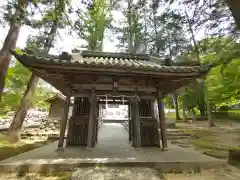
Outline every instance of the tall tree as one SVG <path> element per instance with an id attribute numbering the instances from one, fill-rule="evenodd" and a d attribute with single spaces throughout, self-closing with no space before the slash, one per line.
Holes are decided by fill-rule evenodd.
<path id="1" fill-rule="evenodd" d="M 42 25 L 45 25 L 45 31 L 43 35 L 32 39 L 29 41 L 27 49 L 33 51 L 37 49 L 33 49 L 30 47 L 37 47 L 38 51 L 42 51 L 43 54 L 46 55 L 48 54 L 53 44 L 57 31 L 58 28 L 64 24 L 63 18 L 62 18 L 65 11 L 65 9 L 68 4 L 68 0 L 55 0 L 54 2 L 48 1 L 44 2 L 47 3 L 44 5 L 53 5 L 53 8 L 46 12 L 44 16 L 42 22 L 41 20 Z M 19 132 L 28 110 L 34 97 L 37 86 L 38 80 L 39 82 L 39 77 L 32 73 L 32 74 L 30 78 L 25 92 L 20 102 L 19 108 L 18 108 L 12 121 L 9 129 L 10 141 L 12 143 L 14 143 L 20 140 L 20 136 Z"/>
<path id="2" fill-rule="evenodd" d="M 3 43 L 2 49 L 0 51 L 0 102 L 1 100 L 3 91 L 5 83 L 5 79 L 10 61 L 12 56 L 11 55 L 9 51 L 15 48 L 21 27 L 24 23 L 26 20 L 27 12 L 28 14 L 27 9 L 28 5 L 32 3 L 36 6 L 37 0 L 27 1 L 29 0 L 15 0 L 13 1 L 8 1 L 7 3 L 5 16 L 5 20 L 9 22 L 10 27 L 6 37 Z"/>
<path id="3" fill-rule="evenodd" d="M 230 10 L 231 11 L 237 25 L 238 29 L 240 29 L 240 1 L 238 0 L 226 0 L 226 2 Z"/>
<path id="4" fill-rule="evenodd" d="M 118 47 L 122 49 L 121 50 L 132 53 L 141 52 L 146 52 L 146 48 L 145 47 L 147 42 L 146 41 L 145 42 L 147 33 L 146 32 L 146 21 L 144 24 L 144 20 L 146 17 L 146 7 L 144 7 L 144 1 L 133 2 L 132 0 L 124 0 L 119 2 L 120 6 L 122 9 L 123 15 L 123 19 L 122 21 L 118 20 L 114 28 L 114 32 L 115 30 L 118 34 L 117 38 L 119 41 Z"/>
<path id="5" fill-rule="evenodd" d="M 110 12 L 109 12 L 113 2 L 108 0 L 97 0 L 89 1 L 85 0 L 87 1 L 83 1 L 83 7 L 78 9 L 76 12 L 78 17 L 77 21 L 75 23 L 75 30 L 78 36 L 84 40 L 86 41 L 87 45 L 83 47 L 93 51 L 102 51 L 103 46 L 103 42 L 106 29 L 109 28 L 112 18 Z"/>

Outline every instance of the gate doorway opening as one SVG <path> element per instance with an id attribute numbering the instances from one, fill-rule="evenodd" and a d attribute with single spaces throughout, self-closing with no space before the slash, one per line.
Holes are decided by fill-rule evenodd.
<path id="1" fill-rule="evenodd" d="M 99 117 L 102 121 L 107 123 L 110 122 L 120 123 L 124 121 L 128 121 L 129 117 L 129 110 L 128 105 L 120 104 L 100 104 L 99 107 Z"/>
<path id="2" fill-rule="evenodd" d="M 121 147 L 125 147 L 129 146 L 129 141 L 128 143 L 129 135 L 129 108 L 127 104 L 108 104 L 104 103 L 106 104 L 99 104 L 99 119 L 98 140 L 98 146 L 102 146 Z"/>

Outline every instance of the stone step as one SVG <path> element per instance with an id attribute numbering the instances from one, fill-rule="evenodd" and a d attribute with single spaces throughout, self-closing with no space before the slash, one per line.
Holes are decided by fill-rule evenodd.
<path id="1" fill-rule="evenodd" d="M 31 137 L 27 136 L 21 136 L 21 139 L 26 140 L 37 140 L 35 139 L 40 140 L 38 139 L 46 140 L 46 137 L 42 136 L 43 137 L 35 136 L 29 136 Z"/>
<path id="2" fill-rule="evenodd" d="M 170 140 L 174 140 L 185 139 L 190 138 L 190 136 L 167 136 L 167 139 Z"/>
<path id="3" fill-rule="evenodd" d="M 167 129 L 167 132 L 179 132 L 184 133 L 185 131 L 184 130 L 174 129 Z"/>
<path id="4" fill-rule="evenodd" d="M 191 134 L 187 133 L 167 133 L 169 132 L 165 133 L 168 135 L 166 136 L 190 136 L 188 137 L 193 136 Z"/>
<path id="5" fill-rule="evenodd" d="M 217 158 L 223 159 L 227 157 L 228 155 L 228 153 L 223 151 L 209 150 L 208 151 L 204 151 L 203 154 Z"/>

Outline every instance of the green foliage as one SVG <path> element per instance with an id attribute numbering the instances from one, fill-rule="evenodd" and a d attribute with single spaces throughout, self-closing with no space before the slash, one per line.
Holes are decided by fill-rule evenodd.
<path id="1" fill-rule="evenodd" d="M 6 88 L 3 94 L 3 98 L 0 104 L 0 106 L 4 109 L 0 109 L 6 112 L 10 110 L 16 110 L 18 107 L 22 96 L 26 88 L 28 81 L 30 77 L 30 71 L 23 67 L 24 66 L 17 61 L 8 69 L 8 73 L 6 81 Z M 51 91 L 42 85 L 39 85 L 36 95 L 33 100 L 33 105 L 39 107 L 47 107 L 48 105 L 44 100 L 49 97 L 51 96 Z"/>
<path id="2" fill-rule="evenodd" d="M 108 1 L 109 0 L 95 0 L 91 1 L 83 1 L 84 6 L 85 4 L 86 10 L 82 9 L 78 9 L 77 11 L 78 19 L 75 23 L 75 29 L 77 30 L 77 34 L 83 39 L 87 42 L 87 49 L 100 51 L 102 50 L 104 35 L 107 25 L 108 27 L 110 23 L 112 19 L 112 18 L 108 10 L 110 5 Z"/>
<path id="3" fill-rule="evenodd" d="M 21 49 L 20 48 L 16 48 L 15 50 L 16 54 L 21 55 L 23 55 L 23 53 Z"/>
<path id="4" fill-rule="evenodd" d="M 210 39 L 206 39 L 203 43 L 208 43 L 208 47 L 212 47 L 207 49 L 207 51 L 203 57 L 203 62 L 208 62 L 212 60 L 218 61 L 218 66 L 214 67 L 208 74 L 206 79 L 207 89 L 209 95 L 209 99 L 215 104 L 219 105 L 226 104 L 233 104 L 237 103 L 239 98 L 240 78 L 240 52 L 239 48 L 240 44 L 232 38 L 212 38 Z"/>
<path id="5" fill-rule="evenodd" d="M 166 108 L 170 109 L 174 109 L 174 106 L 171 96 L 167 96 L 164 98 L 165 106 Z"/>
<path id="6" fill-rule="evenodd" d="M 205 79 L 206 87 L 202 90 L 200 89 L 198 84 L 196 83 L 193 84 L 186 89 L 184 96 L 188 107 L 197 107 L 199 98 L 205 92 L 209 101 L 215 106 L 228 105 L 239 103 L 240 91 L 240 64 L 239 43 L 234 39 L 230 37 L 215 37 L 211 38 L 207 38 L 203 40 L 199 43 L 199 49 L 201 53 L 201 59 L 203 64 L 207 64 L 213 62 L 217 62 L 215 67 L 213 67 L 207 75 Z"/>
<path id="7" fill-rule="evenodd" d="M 116 38 L 118 41 L 118 48 L 122 50 L 122 51 L 126 51 L 132 53 L 143 53 L 147 52 L 148 48 L 147 46 L 151 40 L 149 39 L 151 35 L 148 30 L 152 30 L 150 28 L 146 28 L 149 26 L 149 19 L 147 18 L 150 13 L 149 12 L 149 8 L 146 6 L 145 1 L 140 1 L 134 2 L 131 0 L 124 0 L 121 2 L 120 0 L 119 4 L 120 8 L 116 11 L 122 10 L 123 19 L 117 19 L 111 30 L 112 30 L 115 35 L 116 33 Z M 121 6 L 122 2 L 128 6 Z"/>
<path id="8" fill-rule="evenodd" d="M 45 83 L 42 80 L 42 84 L 41 81 L 38 85 L 37 92 L 36 90 L 36 95 L 33 100 L 32 105 L 33 103 L 34 107 L 47 108 L 49 107 L 49 103 L 45 102 L 45 100 L 53 96 L 54 93 L 48 88 L 47 88 Z"/>
<path id="9" fill-rule="evenodd" d="M 15 62 L 12 67 L 11 66 L 8 70 L 8 73 L 6 79 L 6 81 L 5 90 L 3 94 L 3 98 L 1 102 L 0 106 L 3 107 L 3 110 L 15 110 L 18 106 L 21 99 L 22 94 L 24 91 L 26 87 L 26 85 L 30 76 L 30 72 L 25 68 L 19 62 Z"/>
<path id="10" fill-rule="evenodd" d="M 209 95 L 209 99 L 214 103 L 218 105 L 227 104 L 231 105 L 236 103 L 239 101 L 240 93 L 240 63 L 239 59 L 235 59 L 230 62 L 224 70 L 223 74 L 220 72 L 221 68 L 220 66 L 213 68 L 209 73 L 206 79 Z"/>

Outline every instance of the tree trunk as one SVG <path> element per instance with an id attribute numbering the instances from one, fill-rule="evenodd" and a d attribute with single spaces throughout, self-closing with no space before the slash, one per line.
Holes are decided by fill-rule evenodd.
<path id="1" fill-rule="evenodd" d="M 148 44 L 147 39 L 148 41 L 147 36 L 148 35 L 147 28 L 147 22 L 146 11 L 146 7 L 144 7 L 144 37 L 145 35 L 144 40 L 144 52 L 146 55 L 148 50 L 147 46 L 148 48 Z"/>
<path id="2" fill-rule="evenodd" d="M 204 80 L 203 82 L 202 80 L 203 85 L 202 83 L 203 87 L 205 96 L 205 100 L 207 107 L 208 121 L 208 127 L 212 127 L 215 126 L 215 125 L 212 120 L 212 104 L 211 100 L 209 100 L 208 90 L 206 85 Z"/>
<path id="3" fill-rule="evenodd" d="M 29 81 L 27 88 L 22 99 L 21 100 L 19 107 L 11 123 L 9 130 L 9 135 L 10 137 L 9 142 L 11 143 L 15 143 L 19 141 L 20 140 L 20 136 L 19 132 L 20 130 L 28 110 L 31 105 L 31 101 L 36 89 L 39 78 L 36 75 L 32 74 Z"/>
<path id="4" fill-rule="evenodd" d="M 196 114 L 194 108 L 191 109 L 193 122 L 197 121 L 196 120 Z"/>
<path id="5" fill-rule="evenodd" d="M 30 80 L 29 79 L 28 85 L 23 97 L 22 98 L 18 109 L 11 123 L 9 130 L 9 135 L 10 137 L 9 142 L 11 143 L 15 143 L 20 140 L 20 137 L 19 132 L 28 110 L 31 104 L 32 100 L 33 96 L 34 98 L 36 87 L 37 89 L 37 84 L 39 80 L 39 76 L 38 78 L 35 74 L 32 74 Z M 57 31 L 58 25 L 58 20 L 55 20 L 55 22 L 53 24 L 45 44 L 44 43 L 45 53 L 47 53 L 49 52 L 53 42 L 55 36 Z"/>
<path id="6" fill-rule="evenodd" d="M 226 0 L 228 6 L 234 18 L 237 25 L 237 28 L 240 29 L 240 1 L 238 0 Z"/>
<path id="7" fill-rule="evenodd" d="M 207 105 L 208 117 L 208 127 L 212 127 L 216 124 L 213 123 L 212 116 L 212 103 L 208 101 Z"/>
<path id="8" fill-rule="evenodd" d="M 188 26 L 189 24 L 189 29 L 192 39 L 193 42 L 196 55 L 196 58 L 198 62 L 201 62 L 200 55 L 200 53 L 197 43 L 195 36 L 195 34 L 192 26 L 191 21 L 185 8 L 185 13 L 187 18 Z M 201 97 L 199 104 L 199 109 L 201 116 L 204 116 L 205 114 L 205 109 L 204 94 L 203 97 Z M 200 86 L 200 87 L 203 91 L 203 85 L 201 84 L 205 82 L 199 82 Z"/>
<path id="9" fill-rule="evenodd" d="M 183 119 L 186 123 L 187 118 L 186 117 L 186 109 L 184 100 L 184 96 L 182 96 L 182 111 L 183 115 Z"/>
<path id="10" fill-rule="evenodd" d="M 3 46 L 0 52 L 0 102 L 1 100 L 3 91 L 5 84 L 5 78 L 7 74 L 8 67 L 12 56 L 9 51 L 12 49 L 16 48 L 16 44 L 19 34 L 22 23 L 22 18 L 19 18 L 24 16 L 24 12 L 23 9 L 26 9 L 28 2 L 28 1 L 19 0 L 17 5 L 16 8 L 15 14 L 13 16 L 10 24 L 10 28 L 8 32 L 7 36 L 4 41 Z"/>
<path id="11" fill-rule="evenodd" d="M 176 114 L 176 120 L 181 120 L 179 113 L 178 105 L 178 101 L 176 92 L 173 92 L 172 94 L 172 98 L 175 110 Z"/>
<path id="12" fill-rule="evenodd" d="M 202 101 L 198 103 L 198 108 L 200 112 L 201 116 L 205 116 L 205 103 L 204 99 L 201 98 L 200 101 Z"/>
<path id="13" fill-rule="evenodd" d="M 128 48 L 128 52 L 133 53 L 133 39 L 132 24 L 132 0 L 128 0 L 128 13 L 127 11 L 128 15 L 128 29 L 129 33 Z"/>
<path id="14" fill-rule="evenodd" d="M 199 99 L 198 105 L 201 116 L 205 116 L 206 106 L 205 108 L 205 103 L 208 103 L 206 102 L 207 98 L 204 96 L 206 96 L 205 92 L 204 88 L 205 90 L 205 82 L 203 78 L 202 80 L 201 80 L 198 82 L 200 90 L 201 88 L 201 93 L 203 94 L 199 94 L 201 95 Z M 202 92 L 203 90 L 203 93 Z"/>
<path id="15" fill-rule="evenodd" d="M 196 55 L 197 61 L 201 62 L 200 61 L 200 54 L 199 49 L 197 45 L 197 41 L 196 40 L 194 31 L 192 26 L 191 21 L 189 17 L 186 9 L 185 8 L 185 12 L 187 19 L 187 24 L 188 22 L 189 29 L 192 39 Z"/>

